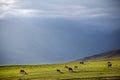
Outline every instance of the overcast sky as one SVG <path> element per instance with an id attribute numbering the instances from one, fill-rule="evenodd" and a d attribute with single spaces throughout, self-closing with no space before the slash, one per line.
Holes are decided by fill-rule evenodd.
<path id="1" fill-rule="evenodd" d="M 112 50 L 119 49 L 120 47 L 120 8 L 119 3 L 120 5 L 120 0 L 0 0 L 0 65 L 22 64 L 39 64 L 54 63 L 71 61 L 91 55 L 101 53 Z"/>

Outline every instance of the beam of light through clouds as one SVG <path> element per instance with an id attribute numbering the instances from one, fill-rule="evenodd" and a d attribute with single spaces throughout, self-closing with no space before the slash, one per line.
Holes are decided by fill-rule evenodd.
<path id="1" fill-rule="evenodd" d="M 0 18 L 2 18 L 8 16 L 30 16 L 38 12 L 37 10 L 29 9 L 24 9 L 20 8 L 19 1 L 17 0 L 0 0 L 0 6 L 1 4 L 0 9 Z M 18 5 L 17 6 L 17 4 L 18 4 Z"/>
<path id="2" fill-rule="evenodd" d="M 87 1 L 89 0 L 63 0 L 65 1 L 59 0 L 0 0 L 0 63 L 1 65 L 8 64 L 32 64 L 51 63 L 64 62 L 73 60 L 81 58 L 87 56 L 103 52 L 120 48 L 120 42 L 119 44 L 120 38 L 120 13 L 119 0 L 93 0 Z"/>
<path id="3" fill-rule="evenodd" d="M 92 17 L 103 16 L 116 14 L 119 15 L 119 11 L 120 12 L 118 4 L 112 4 L 113 1 L 105 0 L 107 1 L 101 0 L 101 1 L 99 0 L 95 1 L 97 0 L 92 0 L 89 2 L 86 0 L 83 1 L 83 0 L 80 1 L 76 0 L 75 1 L 71 0 L 72 1 L 67 0 L 63 1 L 58 0 L 54 1 L 56 0 L 51 1 L 47 0 L 43 1 L 43 0 L 42 1 L 34 0 L 28 1 L 30 0 L 23 1 L 25 0 L 11 0 L 7 1 L 5 0 L 1 0 L 0 2 L 1 4 L 1 8 L 0 6 L 1 12 L 1 16 L 8 15 L 25 16 L 29 15 L 30 16 L 34 15 L 35 17 L 37 14 L 37 18 L 38 16 L 41 17 L 73 17 L 71 16 L 76 17 L 83 17 L 81 16 Z M 117 2 L 119 2 L 118 0 Z"/>

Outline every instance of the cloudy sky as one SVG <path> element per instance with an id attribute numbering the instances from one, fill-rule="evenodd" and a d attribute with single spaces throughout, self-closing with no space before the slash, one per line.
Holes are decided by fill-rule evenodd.
<path id="1" fill-rule="evenodd" d="M 65 62 L 74 60 L 91 55 L 100 53 L 112 50 L 119 49 L 120 47 L 120 5 L 119 7 L 120 1 L 118 0 L 0 0 L 0 65 L 22 64 L 41 64 L 52 63 Z"/>

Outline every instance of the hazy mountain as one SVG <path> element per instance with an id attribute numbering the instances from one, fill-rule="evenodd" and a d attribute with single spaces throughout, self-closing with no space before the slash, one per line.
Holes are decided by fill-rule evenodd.
<path id="1" fill-rule="evenodd" d="M 107 52 L 94 55 L 90 56 L 80 59 L 79 59 L 75 61 L 80 61 L 93 60 L 100 60 L 109 59 L 116 58 L 120 58 L 120 49 L 116 50 L 114 50 Z"/>

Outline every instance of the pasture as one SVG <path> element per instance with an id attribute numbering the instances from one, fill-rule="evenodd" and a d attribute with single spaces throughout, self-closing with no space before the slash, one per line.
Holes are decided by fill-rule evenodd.
<path id="1" fill-rule="evenodd" d="M 5 66 L 0 66 L 0 80 L 120 80 L 120 59 L 111 59 L 111 60 L 105 60 L 91 61 L 87 61 L 83 63 L 85 64 L 81 64 L 78 62 L 62 63 L 56 64 L 52 64 L 36 65 L 21 65 Z M 69 71 L 68 69 L 64 67 L 65 65 L 70 67 L 74 70 L 72 71 Z M 108 67 L 107 64 L 108 61 L 110 61 L 112 63 L 112 67 Z M 26 74 L 22 74 L 21 75 L 20 70 L 24 70 L 28 73 Z M 78 66 L 79 67 L 74 69 L 74 66 Z M 57 69 L 60 69 L 58 70 L 57 72 Z M 59 72 L 58 72 L 59 70 L 61 71 Z"/>

